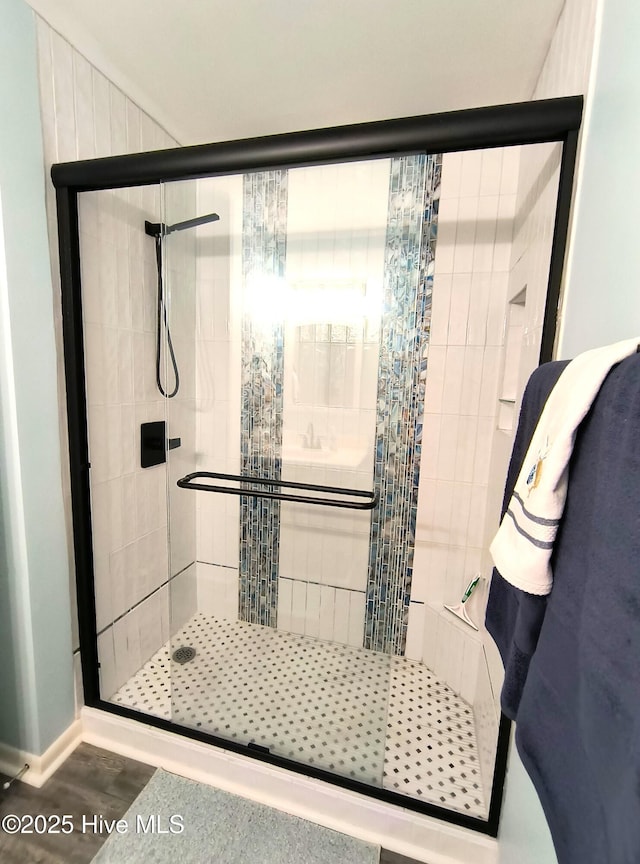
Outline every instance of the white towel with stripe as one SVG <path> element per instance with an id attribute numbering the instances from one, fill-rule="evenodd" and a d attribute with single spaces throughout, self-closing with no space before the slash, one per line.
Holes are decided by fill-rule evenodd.
<path id="1" fill-rule="evenodd" d="M 588 412 L 611 367 L 637 351 L 640 337 L 584 352 L 567 365 L 548 398 L 533 435 L 505 515 L 490 548 L 495 566 L 504 579 L 526 592 L 544 596 L 551 591 L 553 579 L 550 563 L 554 542 L 563 512 L 567 493 L 569 466 L 578 427 Z"/>

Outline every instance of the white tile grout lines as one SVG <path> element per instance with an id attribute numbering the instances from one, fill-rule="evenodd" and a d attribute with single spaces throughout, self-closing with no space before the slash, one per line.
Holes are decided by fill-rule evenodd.
<path id="1" fill-rule="evenodd" d="M 228 739 L 268 747 L 271 753 L 472 816 L 486 818 L 472 708 L 420 663 L 359 648 L 329 643 L 263 626 L 216 618 L 198 613 L 111 698 L 114 702 Z M 180 646 L 193 646 L 196 657 L 182 666 L 169 657 Z"/>

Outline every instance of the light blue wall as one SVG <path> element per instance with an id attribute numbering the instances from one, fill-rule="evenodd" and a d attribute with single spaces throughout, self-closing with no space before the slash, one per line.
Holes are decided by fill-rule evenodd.
<path id="1" fill-rule="evenodd" d="M 507 781 L 499 834 L 500 864 L 558 864 L 548 826 L 536 792 L 517 753 L 515 743 L 512 739 L 508 765 Z"/>
<path id="2" fill-rule="evenodd" d="M 640 3 L 636 0 L 602 0 L 602 24 L 594 90 L 584 132 L 581 160 L 581 177 L 574 216 L 575 228 L 570 254 L 570 264 L 559 356 L 567 359 L 584 350 L 634 336 L 640 332 L 640 169 L 638 161 L 638 144 L 640 140 L 640 53 L 638 49 L 638 37 L 640 33 Z"/>
<path id="3" fill-rule="evenodd" d="M 7 279 L 0 279 L 0 502 L 0 742 L 40 754 L 72 723 L 74 711 L 68 564 L 62 494 L 52 292 L 45 211 L 42 141 L 38 91 L 35 24 L 32 11 L 22 0 L 0 0 L 0 198 L 2 206 Z"/>

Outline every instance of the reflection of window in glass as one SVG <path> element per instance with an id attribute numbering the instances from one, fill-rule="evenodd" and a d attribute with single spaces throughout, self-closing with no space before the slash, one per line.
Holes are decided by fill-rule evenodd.
<path id="1" fill-rule="evenodd" d="M 509 302 L 507 309 L 507 319 L 503 376 L 499 400 L 499 407 L 498 428 L 505 431 L 511 431 L 514 426 L 516 400 L 525 324 L 526 286 Z"/>
<path id="2" fill-rule="evenodd" d="M 298 282 L 291 285 L 291 307 L 288 313 L 289 331 L 292 335 L 294 359 L 292 387 L 294 404 L 353 408 L 372 407 L 363 405 L 363 381 L 370 381 L 372 376 L 377 375 L 381 288 L 368 283 L 351 280 L 330 279 L 326 281 L 310 281 Z"/>

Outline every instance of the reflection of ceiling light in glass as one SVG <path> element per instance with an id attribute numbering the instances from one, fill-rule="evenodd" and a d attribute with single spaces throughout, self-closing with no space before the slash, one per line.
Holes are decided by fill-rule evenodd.
<path id="1" fill-rule="evenodd" d="M 382 286 L 372 282 L 335 280 L 327 279 L 320 282 L 302 282 L 294 283 L 287 312 L 287 321 L 294 326 L 325 323 L 337 323 L 354 326 L 362 325 L 364 319 L 380 318 Z"/>
<path id="2" fill-rule="evenodd" d="M 246 281 L 245 296 L 245 313 L 250 316 L 255 327 L 265 330 L 270 330 L 285 319 L 291 291 L 290 287 L 282 277 L 258 272 L 248 274 Z"/>
<path id="3" fill-rule="evenodd" d="M 247 275 L 245 300 L 246 311 L 257 327 L 267 330 L 280 322 L 286 321 L 292 326 L 315 324 L 341 324 L 360 327 L 366 319 L 372 322 L 378 321 L 381 315 L 382 283 L 376 280 L 357 280 L 333 279 L 329 276 L 317 281 L 306 280 L 290 284 L 282 277 L 260 273 L 251 273 Z"/>

